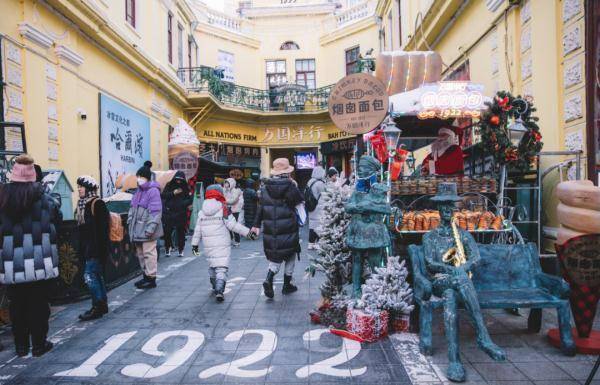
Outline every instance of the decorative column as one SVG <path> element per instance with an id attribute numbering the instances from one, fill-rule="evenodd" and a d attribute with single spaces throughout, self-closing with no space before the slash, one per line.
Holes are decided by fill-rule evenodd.
<path id="1" fill-rule="evenodd" d="M 564 128 L 564 142 L 566 150 L 584 150 L 585 136 L 585 85 L 584 62 L 585 58 L 584 35 L 585 30 L 582 0 L 563 0 L 561 5 L 562 35 L 562 75 L 563 103 L 562 109 L 563 115 L 562 124 Z M 568 171 L 568 179 L 575 179 L 576 170 L 574 165 Z M 586 170 L 585 164 L 581 167 Z"/>

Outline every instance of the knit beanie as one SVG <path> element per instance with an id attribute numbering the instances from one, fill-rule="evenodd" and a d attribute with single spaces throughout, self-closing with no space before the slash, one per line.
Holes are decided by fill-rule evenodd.
<path id="1" fill-rule="evenodd" d="M 150 168 L 146 166 L 142 166 L 141 169 L 140 167 L 136 173 L 136 176 L 140 176 L 146 178 L 149 182 L 152 178 L 152 173 Z"/>
<path id="2" fill-rule="evenodd" d="M 221 185 L 217 184 L 213 184 L 211 185 L 210 185 L 206 188 L 205 193 L 211 190 L 218 190 L 222 195 L 224 192 L 223 187 Z"/>
<path id="3" fill-rule="evenodd" d="M 22 154 L 17 156 L 9 177 L 10 182 L 36 182 L 36 172 L 34 166 L 34 161 L 32 157 L 27 154 Z"/>
<path id="4" fill-rule="evenodd" d="M 87 175 L 83 175 L 77 178 L 77 185 L 83 187 L 87 190 L 94 191 L 98 189 L 99 185 L 97 181 L 91 176 Z"/>

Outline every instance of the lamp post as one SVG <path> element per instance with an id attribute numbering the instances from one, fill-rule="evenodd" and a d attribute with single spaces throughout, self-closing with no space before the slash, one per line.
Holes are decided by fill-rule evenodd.
<path id="1" fill-rule="evenodd" d="M 388 170 L 387 181 L 388 191 L 387 198 L 389 204 L 391 201 L 391 167 L 400 136 L 402 131 L 396 127 L 396 125 L 391 116 L 390 113 L 381 125 L 384 127 L 383 131 L 384 139 L 386 143 L 386 147 L 388 152 Z"/>
<path id="2" fill-rule="evenodd" d="M 513 101 L 513 107 L 516 112 L 516 116 L 513 122 L 508 125 L 509 136 L 512 143 L 516 146 L 518 146 L 524 135 L 528 130 L 524 125 L 521 116 L 524 113 L 529 109 L 529 105 L 527 101 L 520 98 L 518 98 Z"/>

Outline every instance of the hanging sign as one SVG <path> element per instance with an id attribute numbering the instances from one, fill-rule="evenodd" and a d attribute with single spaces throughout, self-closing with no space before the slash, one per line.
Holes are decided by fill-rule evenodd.
<path id="1" fill-rule="evenodd" d="M 422 93 L 420 98 L 420 102 L 422 109 L 417 115 L 420 119 L 425 119 L 437 117 L 441 119 L 456 118 L 479 118 L 481 114 L 481 110 L 485 108 L 482 86 L 468 82 L 455 82 L 439 82 L 433 89 L 429 89 Z"/>
<path id="2" fill-rule="evenodd" d="M 340 129 L 351 134 L 363 134 L 368 132 L 377 127 L 383 120 L 388 112 L 389 100 L 384 84 L 379 80 L 373 76 L 365 73 L 359 73 L 346 76 L 336 83 L 330 94 L 328 102 L 330 116 L 335 125 Z"/>

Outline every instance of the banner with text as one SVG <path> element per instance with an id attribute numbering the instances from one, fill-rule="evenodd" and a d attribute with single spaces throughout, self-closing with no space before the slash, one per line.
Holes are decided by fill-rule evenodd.
<path id="1" fill-rule="evenodd" d="M 145 161 L 150 159 L 150 119 L 144 115 L 118 101 L 100 93 L 100 137 L 101 193 L 103 197 L 112 196 L 116 191 L 115 182 L 120 174 L 135 174 Z"/>

